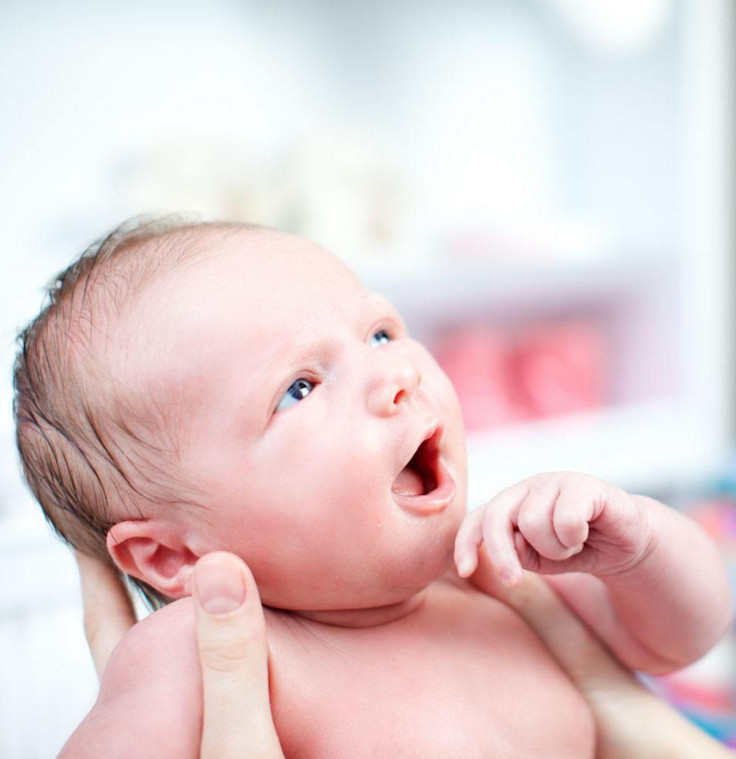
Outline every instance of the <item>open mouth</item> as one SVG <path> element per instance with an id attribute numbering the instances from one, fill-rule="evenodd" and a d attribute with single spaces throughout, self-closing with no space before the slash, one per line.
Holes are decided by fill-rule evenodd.
<path id="1" fill-rule="evenodd" d="M 405 510 L 415 514 L 424 515 L 441 511 L 450 503 L 455 493 L 455 483 L 440 458 L 440 443 L 442 435 L 442 427 L 435 427 L 421 443 L 411 458 L 399 473 L 392 484 L 392 493 L 395 501 Z"/>
<path id="2" fill-rule="evenodd" d="M 397 494 L 412 496 L 424 495 L 437 488 L 436 466 L 438 455 L 438 447 L 435 441 L 440 431 L 436 431 L 430 438 L 423 441 L 410 460 L 396 477 L 392 486 L 392 491 Z"/>

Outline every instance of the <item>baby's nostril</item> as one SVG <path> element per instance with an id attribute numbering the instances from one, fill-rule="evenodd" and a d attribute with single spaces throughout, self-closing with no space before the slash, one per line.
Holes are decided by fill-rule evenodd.
<path id="1" fill-rule="evenodd" d="M 399 390 L 401 391 L 398 391 L 393 400 L 394 405 L 397 405 L 404 400 L 406 394 L 404 390 Z"/>

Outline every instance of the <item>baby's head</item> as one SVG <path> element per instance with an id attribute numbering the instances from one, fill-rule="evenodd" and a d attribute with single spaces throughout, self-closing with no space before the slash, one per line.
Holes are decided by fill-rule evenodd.
<path id="1" fill-rule="evenodd" d="M 450 382 L 426 350 L 408 336 L 399 315 L 384 298 L 367 290 L 337 259 L 311 243 L 264 228 L 228 224 L 148 225 L 118 230 L 66 270 L 51 293 L 50 304 L 25 331 L 15 371 L 17 436 L 27 479 L 53 526 L 79 550 L 107 559 L 165 599 L 187 594 L 193 563 L 210 550 L 231 550 L 244 558 L 255 574 L 264 603 L 287 609 L 328 610 L 388 605 L 405 599 L 439 575 L 449 563 L 454 535 L 464 512 L 466 483 L 464 440 L 458 403 Z"/>

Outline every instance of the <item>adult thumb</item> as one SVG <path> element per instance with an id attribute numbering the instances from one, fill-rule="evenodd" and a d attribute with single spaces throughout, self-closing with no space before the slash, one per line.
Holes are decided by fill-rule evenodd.
<path id="1" fill-rule="evenodd" d="M 270 708 L 268 673 L 268 651 L 264 616 L 255 582 L 250 571 L 242 560 L 232 554 L 217 552 L 203 556 L 194 567 L 193 593 L 195 601 L 197 635 L 203 686 L 203 721 L 200 759 L 225 759 L 236 758 L 283 759 Z"/>

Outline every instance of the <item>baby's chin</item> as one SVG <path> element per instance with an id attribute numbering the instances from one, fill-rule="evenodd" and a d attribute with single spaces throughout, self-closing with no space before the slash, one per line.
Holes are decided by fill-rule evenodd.
<path id="1" fill-rule="evenodd" d="M 465 515 L 464 489 L 461 489 L 457 499 L 440 515 L 410 518 L 410 526 L 415 525 L 416 529 L 403 534 L 391 551 L 387 550 L 377 563 L 376 571 L 363 588 L 358 588 L 365 606 L 376 606 L 403 602 L 424 589 L 447 573 L 454 565 L 453 559 L 456 534 Z"/>

